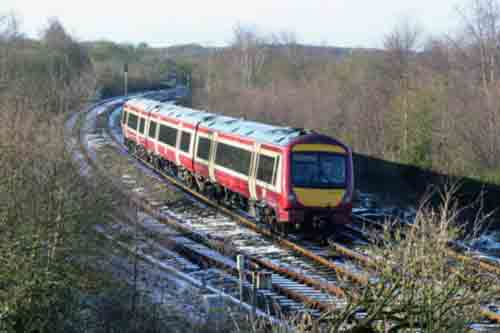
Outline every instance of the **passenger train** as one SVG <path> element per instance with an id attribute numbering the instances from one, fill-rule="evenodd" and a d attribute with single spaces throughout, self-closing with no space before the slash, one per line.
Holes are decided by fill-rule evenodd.
<path id="1" fill-rule="evenodd" d="M 124 105 L 121 120 L 125 144 L 131 152 L 150 162 L 158 169 L 175 175 L 190 187 L 218 201 L 245 211 L 259 221 L 270 224 L 274 231 L 288 232 L 291 225 L 297 228 L 317 228 L 327 225 L 349 223 L 351 214 L 354 180 L 351 148 L 335 139 L 307 130 L 274 126 L 187 108 L 170 103 L 141 98 L 128 100 Z"/>

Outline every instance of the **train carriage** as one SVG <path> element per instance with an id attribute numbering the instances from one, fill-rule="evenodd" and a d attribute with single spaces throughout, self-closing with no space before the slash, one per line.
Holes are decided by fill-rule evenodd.
<path id="1" fill-rule="evenodd" d="M 352 208 L 353 181 L 352 152 L 347 146 L 337 140 L 311 131 L 270 125 L 228 117 L 175 105 L 171 103 L 162 103 L 146 99 L 131 99 L 124 106 L 121 120 L 126 145 L 140 156 L 152 162 L 156 167 L 174 174 L 191 187 L 221 201 L 244 210 L 258 219 L 276 226 L 301 225 L 307 227 L 339 223 L 348 223 Z"/>

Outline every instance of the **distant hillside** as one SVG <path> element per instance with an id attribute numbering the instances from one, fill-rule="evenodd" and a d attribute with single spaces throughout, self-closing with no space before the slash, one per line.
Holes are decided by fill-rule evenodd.
<path id="1" fill-rule="evenodd" d="M 205 47 L 201 45 L 197 44 L 183 44 L 181 45 L 176 45 L 168 47 L 163 49 L 168 55 L 168 56 L 172 58 L 191 57 L 198 57 L 207 55 L 216 48 L 210 47 Z"/>
<path id="2" fill-rule="evenodd" d="M 321 46 L 302 44 L 297 44 L 292 46 L 296 49 L 306 57 L 326 57 L 324 56 L 343 57 L 348 56 L 354 53 L 378 53 L 383 51 L 377 49 L 357 48 L 350 48 L 331 46 Z M 289 46 L 283 45 L 271 45 L 268 47 L 286 52 Z"/>
<path id="3" fill-rule="evenodd" d="M 379 53 L 383 51 L 377 49 L 355 48 L 349 48 L 330 46 L 320 46 L 301 44 L 295 44 L 293 47 L 307 57 L 331 56 L 338 57 L 343 57 L 351 55 L 353 53 Z M 223 50 L 231 47 L 207 47 L 197 44 L 182 44 L 160 49 L 172 58 L 193 57 L 200 57 L 208 55 L 211 52 L 215 50 Z M 276 51 L 286 53 L 289 47 L 290 46 L 269 44 L 267 47 Z"/>
<path id="4" fill-rule="evenodd" d="M 89 41 L 83 43 L 91 52 L 94 59 L 102 60 L 112 55 L 112 57 L 130 61 L 137 57 L 137 52 L 155 54 L 165 58 L 177 59 L 182 58 L 194 58 L 208 56 L 212 51 L 229 49 L 231 46 L 223 47 L 207 47 L 196 43 L 175 45 L 167 47 L 155 47 L 127 44 L 122 44 L 106 41 Z M 302 44 L 296 44 L 292 46 L 297 51 L 307 57 L 343 57 L 348 56 L 354 53 L 365 53 L 374 54 L 382 52 L 383 50 L 362 48 L 350 48 L 331 46 L 322 46 Z M 267 47 L 277 52 L 288 52 L 290 46 L 284 45 L 268 44 Z"/>

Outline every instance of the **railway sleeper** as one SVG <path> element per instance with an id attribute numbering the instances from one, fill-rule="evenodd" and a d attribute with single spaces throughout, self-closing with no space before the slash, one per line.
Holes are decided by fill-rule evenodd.
<path id="1" fill-rule="evenodd" d="M 309 296 L 296 291 L 297 287 L 302 290 L 312 291 L 300 285 L 301 284 L 308 281 L 301 281 L 299 278 L 300 284 L 293 283 L 289 286 L 293 289 L 289 289 L 279 284 L 273 284 L 273 289 L 276 289 L 280 293 L 287 296 L 289 298 L 310 304 L 314 308 L 322 310 L 327 310 L 331 305 L 324 304 L 323 302 L 316 299 L 312 300 Z M 239 194 L 233 192 L 217 184 L 212 184 L 216 197 L 227 205 L 241 204 L 243 200 L 247 200 Z M 181 170 L 172 162 L 160 158 L 159 161 L 161 171 L 166 171 L 174 174 L 172 175 L 184 183 L 187 180 L 192 179 L 196 182 L 195 177 L 186 170 Z M 257 206 L 263 214 L 265 219 L 273 226 L 279 226 L 274 209 L 261 203 Z M 177 251 L 184 254 L 189 258 L 192 252 L 185 249 L 177 249 Z M 137 151 L 137 146 L 132 143 L 128 145 L 132 151 Z M 210 259 L 206 258 L 201 260 L 198 264 L 201 266 L 208 264 L 204 261 L 206 260 L 210 261 Z M 145 155 L 136 154 L 137 158 L 141 158 Z M 291 272 L 286 272 L 288 276 Z M 314 293 L 310 295 L 317 295 Z"/>
<path id="2" fill-rule="evenodd" d="M 254 218 L 258 222 L 263 223 L 268 226 L 275 235 L 287 237 L 292 227 L 287 223 L 281 223 L 278 221 L 276 211 L 264 201 L 249 200 L 242 195 L 201 176 L 194 174 L 186 168 L 178 166 L 174 163 L 146 150 L 143 146 L 137 144 L 131 140 L 125 139 L 125 145 L 131 154 L 151 164 L 158 170 L 166 173 L 177 178 L 191 189 L 207 196 L 218 203 L 230 208 L 241 210 L 247 213 Z"/>
<path id="3" fill-rule="evenodd" d="M 249 200 L 242 195 L 218 184 L 212 182 L 204 177 L 197 175 L 186 169 L 183 168 L 179 170 L 178 178 L 186 185 L 200 193 L 206 195 L 211 199 L 230 208 L 241 210 L 253 217 L 259 222 L 264 223 L 271 227 L 275 231 L 280 232 L 286 235 L 288 232 L 288 224 L 284 223 L 279 223 L 276 217 L 275 209 L 271 207 L 264 201 L 255 201 Z"/>

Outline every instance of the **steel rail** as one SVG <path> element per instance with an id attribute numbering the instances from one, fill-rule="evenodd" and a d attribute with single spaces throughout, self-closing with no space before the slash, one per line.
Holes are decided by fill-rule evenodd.
<path id="1" fill-rule="evenodd" d="M 470 256 L 465 255 L 455 250 L 450 247 L 447 252 L 449 256 L 457 260 L 475 265 L 479 271 L 481 270 L 496 274 L 500 276 L 500 265 L 492 263 L 486 261 L 481 258 L 474 258 Z M 367 223 L 371 225 L 380 228 L 384 226 L 368 218 L 360 215 L 353 214 L 353 218 L 357 219 L 363 223 Z M 353 254 L 348 251 L 345 251 L 344 254 L 363 263 L 370 265 L 374 263 L 366 262 L 362 259 L 358 259 L 358 257 L 355 253 Z"/>
<path id="2" fill-rule="evenodd" d="M 188 193 L 202 202 L 218 210 L 233 219 L 240 224 L 265 236 L 273 239 L 276 243 L 312 260 L 317 263 L 334 271 L 339 275 L 344 277 L 364 287 L 369 283 L 368 277 L 352 272 L 309 250 L 285 238 L 277 236 L 268 229 L 261 226 L 228 208 L 219 204 L 202 194 L 190 188 L 176 178 L 155 168 L 152 164 L 138 157 L 135 157 L 142 163 L 148 166 L 165 179 L 177 187 Z M 322 290 L 326 290 L 338 296 L 345 295 L 345 291 L 338 287 L 331 284 L 325 284 L 284 268 L 280 268 L 282 274 L 284 274 L 293 279 L 303 283 Z M 353 251 L 335 242 L 330 242 L 333 248 L 343 255 L 351 259 L 361 262 L 370 267 L 376 267 L 376 260 Z M 500 323 L 500 314 L 487 310 L 482 309 L 481 314 L 486 318 Z M 255 258 L 251 258 L 257 263 L 269 269 L 276 271 L 277 265 Z M 108 134 L 117 144 L 121 145 L 107 127 Z M 355 293 L 351 293 L 355 299 L 358 295 Z"/>
<path id="3" fill-rule="evenodd" d="M 100 171 L 101 176 L 105 177 L 121 194 L 127 197 L 136 205 L 155 218 L 159 221 L 172 226 L 187 236 L 208 246 L 213 247 L 207 239 L 190 229 L 180 223 L 173 218 L 169 218 L 159 211 L 152 205 L 138 194 L 130 193 L 126 193 L 115 180 L 107 176 L 98 164 L 89 156 L 88 152 L 81 139 L 82 134 L 80 133 L 78 142 L 80 148 L 87 163 Z M 311 279 L 306 276 L 299 273 L 284 269 L 278 270 L 272 269 L 277 267 L 270 262 L 262 259 L 252 258 L 253 264 L 263 266 L 274 271 L 280 275 L 284 275 L 294 280 L 319 289 L 320 290 L 325 290 L 339 296 L 346 294 L 343 290 L 329 283 L 327 284 Z M 329 311 L 335 306 L 330 303 L 319 302 L 305 295 L 298 293 L 292 289 L 281 286 L 273 283 L 273 287 L 282 294 L 321 311 Z M 206 257 L 207 262 L 211 262 L 216 266 L 225 271 L 233 275 L 237 275 L 235 270 L 232 267 L 226 266 L 219 262 L 215 262 L 212 258 Z M 142 160 L 141 162 L 149 164 Z"/>

